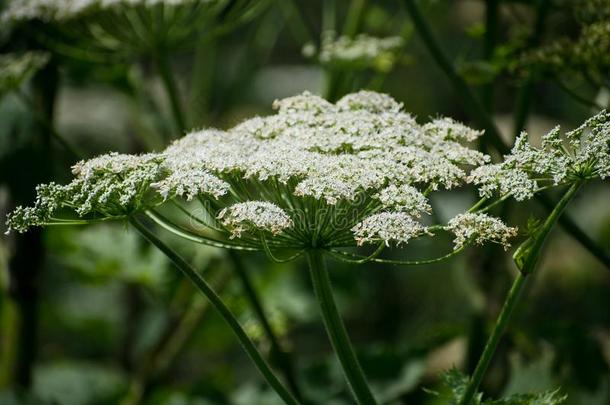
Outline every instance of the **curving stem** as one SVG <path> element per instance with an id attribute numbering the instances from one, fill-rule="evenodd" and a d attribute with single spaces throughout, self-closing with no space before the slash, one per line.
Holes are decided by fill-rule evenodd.
<path id="1" fill-rule="evenodd" d="M 309 266 L 314 290 L 319 304 L 325 327 L 335 353 L 338 358 L 349 386 L 358 403 L 364 405 L 377 404 L 372 394 L 363 371 L 358 361 L 344 325 L 335 303 L 332 291 L 332 286 L 324 260 L 322 251 L 317 249 L 312 249 L 307 252 L 307 258 Z"/>
<path id="2" fill-rule="evenodd" d="M 529 275 L 535 270 L 546 238 L 568 204 L 576 194 L 583 182 L 577 182 L 570 186 L 560 201 L 556 205 L 539 230 L 519 247 L 514 255 L 515 262 L 519 268 L 520 272 L 513 283 L 502 309 L 475 369 L 474 373 L 458 405 L 467 405 L 471 403 L 493 357 L 499 342 L 507 327 Z"/>
<path id="3" fill-rule="evenodd" d="M 130 222 L 141 234 L 146 239 L 150 242 L 168 257 L 174 264 L 206 297 L 232 330 L 246 352 L 265 379 L 286 404 L 295 405 L 299 405 L 299 403 L 277 377 L 227 306 L 206 281 L 199 275 L 195 269 L 191 266 L 180 256 L 162 241 L 144 225 L 135 218 L 131 218 Z"/>

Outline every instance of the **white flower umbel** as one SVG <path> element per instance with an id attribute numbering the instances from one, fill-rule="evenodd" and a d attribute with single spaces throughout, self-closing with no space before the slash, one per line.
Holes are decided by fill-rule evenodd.
<path id="1" fill-rule="evenodd" d="M 233 237 L 239 237 L 245 230 L 263 231 L 267 231 L 275 235 L 279 234 L 284 230 L 293 226 L 293 222 L 284 210 L 272 203 L 263 201 L 250 201 L 242 203 L 238 203 L 231 206 L 220 211 L 218 218 L 225 227 L 231 231 Z"/>
<path id="2" fill-rule="evenodd" d="M 9 217 L 9 226 L 19 232 L 30 226 L 60 221 L 58 216 L 71 211 L 84 220 L 127 216 L 144 211 L 181 236 L 190 232 L 192 240 L 202 240 L 206 237 L 223 238 L 233 246 L 241 244 L 249 248 L 294 249 L 345 247 L 377 242 L 403 244 L 425 233 L 425 227 L 417 221 L 423 215 L 432 212 L 427 196 L 439 188 L 448 189 L 464 185 L 471 169 L 489 160 L 486 156 L 467 147 L 462 143 L 474 140 L 480 133 L 452 120 L 440 119 L 421 125 L 402 109 L 402 105 L 387 95 L 367 91 L 346 95 L 335 104 L 308 93 L 276 101 L 277 114 L 249 119 L 226 131 L 209 129 L 194 132 L 175 142 L 161 153 L 137 156 L 112 154 L 76 164 L 74 181 L 66 186 L 52 186 L 56 194 L 44 194 L 34 208 L 18 210 Z M 186 213 L 189 226 L 180 225 L 180 220 L 169 220 L 178 213 L 168 208 L 186 199 L 202 204 L 195 211 L 182 207 L 181 213 Z M 267 234 L 267 247 L 261 240 L 261 231 Z M 193 231 L 193 220 L 202 226 Z"/>
<path id="3" fill-rule="evenodd" d="M 486 242 L 491 242 L 501 244 L 506 250 L 510 245 L 509 240 L 517 235 L 517 228 L 509 227 L 500 220 L 483 213 L 464 213 L 456 216 L 449 221 L 445 229 L 455 234 L 454 245 L 455 250 L 461 249 L 468 243 L 472 241 L 478 244 L 482 244 Z"/>
<path id="4" fill-rule="evenodd" d="M 353 230 L 358 246 L 368 243 L 384 242 L 388 247 L 391 241 L 399 245 L 408 243 L 410 240 L 427 232 L 425 227 L 408 214 L 400 212 L 382 212 L 384 213 L 375 214 L 356 225 Z"/>
<path id="5" fill-rule="evenodd" d="M 399 186 L 393 184 L 383 189 L 373 197 L 378 198 L 384 208 L 390 209 L 407 213 L 412 216 L 416 217 L 420 217 L 422 213 L 431 213 L 432 209 L 425 196 L 418 190 L 414 187 L 406 184 Z"/>
<path id="6" fill-rule="evenodd" d="M 141 56 L 152 58 L 158 63 L 160 58 L 165 58 L 165 53 L 191 46 L 203 33 L 224 9 L 224 2 L 216 0 L 11 0 L 0 16 L 0 22 L 4 24 L 21 25 L 33 22 L 44 22 L 36 27 L 40 36 L 45 38 L 44 46 L 66 57 L 85 60 L 89 62 L 102 63 L 131 61 Z M 240 5 L 244 13 L 255 6 Z M 239 9 L 232 15 L 240 16 Z"/>
<path id="7" fill-rule="evenodd" d="M 480 166 L 472 171 L 469 177 L 469 181 L 479 186 L 480 196 L 491 197 L 494 191 L 498 191 L 502 195 L 512 195 L 517 201 L 531 198 L 540 188 L 596 178 L 604 179 L 610 176 L 610 113 L 603 111 L 588 120 L 575 130 L 566 133 L 565 138 L 561 137 L 560 128 L 556 127 L 542 138 L 541 148 L 534 147 L 529 143 L 527 134 L 523 133 L 518 137 L 510 154 L 504 157 L 503 163 Z"/>
<path id="8" fill-rule="evenodd" d="M 392 37 L 380 38 L 364 34 L 360 34 L 353 38 L 348 36 L 339 36 L 338 38 L 334 32 L 328 31 L 323 34 L 320 49 L 317 58 L 321 65 L 337 68 L 360 69 L 373 69 L 384 72 L 391 70 L 398 58 L 398 56 L 405 44 L 403 38 L 396 36 Z M 316 52 L 315 46 L 310 43 L 303 48 L 303 54 L 307 57 L 315 56 Z"/>
<path id="9" fill-rule="evenodd" d="M 165 5 L 172 6 L 189 3 L 193 3 L 197 0 L 11 0 L 8 4 L 1 16 L 0 20 L 7 21 L 41 20 L 44 21 L 63 21 L 78 17 L 84 13 L 91 12 L 101 11 L 114 8 L 140 6 L 151 7 L 161 3 Z M 208 2 L 213 0 L 203 1 Z"/>

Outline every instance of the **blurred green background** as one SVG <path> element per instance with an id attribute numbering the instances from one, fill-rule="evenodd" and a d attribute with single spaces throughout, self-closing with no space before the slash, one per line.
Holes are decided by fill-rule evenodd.
<path id="1" fill-rule="evenodd" d="M 11 234 L 0 238 L 0 404 L 276 404 L 279 400 L 266 386 L 224 323 L 174 270 L 168 260 L 122 223 L 79 227 L 54 227 L 21 235 Z M 254 114 L 270 114 L 272 101 L 307 90 L 333 98 L 364 87 L 389 93 L 422 120 L 442 114 L 479 127 L 462 92 L 456 90 L 431 57 L 401 1 L 382 0 L 263 0 L 259 1 L 225 1 L 219 12 L 199 26 L 190 46 L 171 48 L 169 61 L 188 128 L 229 127 Z M 49 123 L 85 158 L 109 151 L 132 153 L 161 149 L 180 130 L 172 116 L 172 106 L 154 60 L 133 50 L 101 63 L 66 55 L 51 38 L 93 52 L 83 40 L 41 21 L 1 25 L 1 47 L 4 54 L 38 50 L 49 52 L 49 62 L 9 91 L 4 88 L 0 105 L 0 211 L 3 215 L 17 204 L 31 202 L 36 184 L 43 181 L 65 182 L 76 159 L 49 135 Z M 330 261 L 336 297 L 365 370 L 380 401 L 393 404 L 442 404 L 443 400 L 425 391 L 438 389 L 440 373 L 454 366 L 471 373 L 516 270 L 507 251 L 493 247 L 472 249 L 444 264 L 409 268 L 370 264 L 354 267 Z M 595 72 L 601 83 L 587 80 L 584 68 L 549 70 L 530 65 L 513 67 L 524 52 L 563 37 L 578 38 L 586 21 L 578 15 L 579 1 L 440 0 L 420 2 L 424 15 L 452 63 L 498 125 L 507 143 L 512 143 L 521 97 L 528 93 L 527 129 L 536 138 L 558 124 L 572 128 L 609 100 L 607 68 L 600 59 Z M 567 404 L 610 405 L 610 270 L 559 228 L 553 234 L 534 282 L 522 301 L 482 387 L 492 397 L 559 387 L 569 396 Z M 321 323 L 304 261 L 271 265 L 262 254 L 245 254 L 240 257 L 282 346 L 290 355 L 302 393 L 313 404 L 352 403 Z M 271 345 L 224 252 L 163 236 L 210 279 L 263 351 L 268 352 Z M 328 65 L 315 56 L 326 31 L 403 38 L 403 46 L 369 60 Z M 569 210 L 570 215 L 607 254 L 610 250 L 610 189 L 605 183 L 589 184 Z M 475 190 L 442 195 L 433 201 L 444 221 L 476 200 Z M 498 214 L 525 229 L 528 218 L 543 218 L 544 210 L 535 202 L 506 204 Z M 399 257 L 432 257 L 451 248 L 450 239 L 442 246 L 422 242 L 390 253 Z M 609 2 L 591 1 L 601 17 Z M 537 22 L 542 8 L 546 16 L 540 29 Z M 18 95 L 23 92 L 31 97 L 29 105 Z"/>

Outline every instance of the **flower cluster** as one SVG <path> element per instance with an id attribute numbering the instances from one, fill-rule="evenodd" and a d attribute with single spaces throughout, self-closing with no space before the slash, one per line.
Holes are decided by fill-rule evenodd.
<path id="1" fill-rule="evenodd" d="M 220 211 L 218 218 L 224 226 L 231 230 L 232 237 L 239 237 L 243 231 L 250 230 L 256 231 L 265 230 L 271 232 L 274 236 L 280 233 L 284 230 L 293 226 L 292 221 L 286 212 L 273 203 L 262 201 L 247 201 L 249 202 L 238 203 L 231 206 Z"/>
<path id="2" fill-rule="evenodd" d="M 527 134 L 523 133 L 519 136 L 510 154 L 504 157 L 503 163 L 484 165 L 473 170 L 468 179 L 479 186 L 480 196 L 489 197 L 496 191 L 503 195 L 512 195 L 517 201 L 531 198 L 541 187 L 572 182 L 579 179 L 606 178 L 610 176 L 610 113 L 603 111 L 586 121 L 579 127 L 569 132 L 562 139 L 560 129 L 556 127 L 542 138 L 542 145 L 538 149 L 529 143 Z"/>
<path id="3" fill-rule="evenodd" d="M 33 226 L 40 226 L 54 221 L 56 212 L 62 208 L 69 208 L 82 218 L 91 213 L 93 218 L 102 218 L 123 217 L 149 206 L 154 202 L 147 202 L 145 198 L 149 192 L 152 184 L 163 177 L 162 158 L 156 154 L 130 155 L 112 153 L 75 164 L 72 171 L 76 179 L 65 186 L 52 183 L 37 187 L 37 197 L 33 207 L 18 207 L 8 218 L 7 223 L 10 229 L 22 232 Z"/>
<path id="4" fill-rule="evenodd" d="M 531 74 L 532 72 L 543 75 L 547 74 L 560 75 L 568 71 L 578 75 L 584 72 L 590 76 L 605 77 L 607 70 L 610 66 L 610 2 L 606 0 L 579 0 L 573 2 L 572 7 L 577 20 L 580 26 L 580 30 L 576 38 L 564 37 L 545 45 L 526 52 L 518 58 L 514 64 L 513 69 L 523 74 Z"/>
<path id="5" fill-rule="evenodd" d="M 85 13 L 90 12 L 106 10 L 114 7 L 143 5 L 149 7 L 162 3 L 166 5 L 172 6 L 195 1 L 193 0 L 11 0 L 0 18 L 3 21 L 20 21 L 31 20 L 54 21 L 62 21 L 77 17 Z"/>
<path id="6" fill-rule="evenodd" d="M 509 227 L 500 220 L 483 213 L 464 213 L 456 216 L 449 221 L 445 229 L 455 234 L 454 245 L 455 250 L 460 249 L 471 241 L 480 244 L 487 242 L 500 243 L 506 250 L 510 245 L 509 240 L 517 235 L 517 228 Z"/>
<path id="7" fill-rule="evenodd" d="M 28 227 L 55 221 L 61 207 L 86 218 L 122 217 L 160 206 L 166 201 L 180 198 L 199 201 L 206 213 L 209 228 L 229 238 L 253 244 L 260 240 L 260 232 L 269 233 L 271 247 L 338 246 L 380 242 L 401 244 L 428 231 L 418 218 L 432 211 L 427 195 L 439 188 L 449 189 L 465 184 L 471 168 L 488 162 L 488 156 L 464 146 L 482 133 L 453 120 L 440 118 L 421 125 L 402 109 L 402 105 L 387 95 L 362 90 L 344 97 L 334 104 L 307 92 L 274 102 L 277 114 L 249 119 L 226 131 L 208 129 L 192 133 L 175 142 L 161 153 L 136 156 L 109 154 L 75 165 L 75 179 L 67 186 L 47 185 L 33 208 L 20 208 L 9 217 L 9 227 L 22 232 Z"/>
<path id="8" fill-rule="evenodd" d="M 397 245 L 409 243 L 408 241 L 421 235 L 428 232 L 425 227 L 411 216 L 403 212 L 382 212 L 382 213 L 371 215 L 361 222 L 352 228 L 356 241 L 359 246 L 367 243 L 383 242 L 388 246 L 390 241 L 395 241 Z"/>
<path id="9" fill-rule="evenodd" d="M 130 60 L 142 54 L 154 56 L 161 42 L 167 51 L 191 46 L 194 38 L 200 35 L 222 11 L 224 3 L 215 0 L 28 0 L 11 0 L 0 17 L 2 23 L 25 24 L 36 22 L 45 23 L 37 27 L 45 38 L 45 47 L 49 47 L 55 52 L 70 58 L 86 60 L 90 62 L 106 63 L 110 60 Z"/>
<path id="10" fill-rule="evenodd" d="M 332 67 L 356 69 L 373 69 L 384 72 L 390 71 L 396 62 L 399 53 L 405 45 L 403 38 L 397 36 L 393 37 L 380 38 L 364 34 L 360 34 L 353 38 L 346 36 L 342 36 L 336 37 L 335 32 L 329 31 L 322 36 L 321 47 L 317 56 L 318 60 L 322 65 Z M 316 48 L 311 44 L 304 46 L 303 53 L 308 57 L 313 57 L 316 53 Z"/>

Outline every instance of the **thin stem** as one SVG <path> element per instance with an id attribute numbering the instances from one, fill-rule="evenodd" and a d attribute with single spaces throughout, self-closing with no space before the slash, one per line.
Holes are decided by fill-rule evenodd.
<path id="1" fill-rule="evenodd" d="M 277 263 L 286 263 L 294 260 L 301 256 L 304 253 L 302 249 L 293 254 L 285 258 L 279 258 L 274 255 L 270 248 L 267 240 L 264 234 L 261 237 L 261 244 L 266 255 L 272 262 Z"/>
<path id="2" fill-rule="evenodd" d="M 130 222 L 142 235 L 146 239 L 150 242 L 169 258 L 181 272 L 185 276 L 204 294 L 211 304 L 218 312 L 232 330 L 246 352 L 264 378 L 282 399 L 286 404 L 300 404 L 278 379 L 230 310 L 209 284 L 199 275 L 196 270 L 179 255 L 162 241 L 137 219 L 131 217 Z"/>
<path id="3" fill-rule="evenodd" d="M 498 18 L 499 0 L 486 0 L 485 31 L 483 55 L 484 59 L 488 62 L 491 63 L 494 54 L 497 41 L 498 25 Z M 489 112 L 493 112 L 494 96 L 494 84 L 492 80 L 483 87 L 482 92 L 484 106 Z"/>
<path id="4" fill-rule="evenodd" d="M 424 18 L 414 0 L 404 0 L 404 3 L 412 19 L 416 29 L 420 34 L 426 46 L 437 64 L 446 75 L 455 89 L 464 99 L 464 104 L 470 107 L 470 112 L 473 116 L 485 130 L 485 135 L 488 139 L 500 153 L 505 154 L 509 153 L 509 148 L 502 139 L 498 130 L 490 116 L 480 103 L 464 80 L 458 75 L 449 59 L 439 45 L 437 40 L 433 35 L 427 22 Z M 585 237 L 586 236 L 569 216 L 565 215 L 559 219 L 560 225 L 575 239 L 584 247 L 600 260 L 599 253 L 603 251 L 595 242 Z M 540 201 L 543 198 L 537 194 L 536 198 Z M 607 262 L 602 260 L 602 263 L 607 266 Z M 593 251 L 590 246 L 595 246 Z"/>
<path id="5" fill-rule="evenodd" d="M 515 261 L 520 271 L 514 282 L 504 303 L 503 307 L 476 367 L 473 375 L 461 400 L 458 405 L 469 405 L 473 398 L 484 376 L 496 350 L 497 346 L 507 327 L 529 274 L 533 272 L 538 262 L 545 240 L 561 215 L 567 205 L 573 198 L 583 183 L 579 182 L 572 185 L 556 205 L 539 230 L 529 239 L 524 242 L 517 250 L 514 255 Z"/>
<path id="6" fill-rule="evenodd" d="M 607 270 L 610 270 L 610 255 L 596 243 L 593 239 L 580 229 L 580 228 L 568 215 L 563 215 L 559 218 L 559 222 L 563 228 L 565 230 L 576 239 L 580 242 L 583 247 L 603 264 L 604 264 Z M 549 211 L 552 209 L 553 205 L 552 201 L 546 196 L 540 195 L 538 201 Z"/>
<path id="7" fill-rule="evenodd" d="M 214 247 L 230 249 L 255 251 L 259 249 L 255 247 L 221 241 L 195 234 L 174 224 L 160 214 L 152 210 L 146 210 L 144 213 L 156 223 L 170 232 L 176 235 L 190 241 Z"/>
<path id="8" fill-rule="evenodd" d="M 170 66 L 166 50 L 161 50 L 156 55 L 155 60 L 156 66 L 169 100 L 172 113 L 176 126 L 182 137 L 186 129 L 186 124 L 175 79 Z"/>
<path id="9" fill-rule="evenodd" d="M 527 279 L 525 275 L 519 273 L 514 281 L 492 332 L 486 344 L 483 352 L 478 362 L 474 373 L 465 392 L 459 405 L 466 405 L 470 404 L 475 393 L 492 359 L 498 344 L 506 329 L 510 320 Z"/>
<path id="10" fill-rule="evenodd" d="M 525 128 L 530 109 L 532 91 L 533 87 L 532 79 L 529 77 L 519 90 L 514 117 L 514 137 L 518 136 L 521 131 Z M 529 47 L 532 48 L 539 44 L 543 35 L 546 20 L 551 1 L 549 0 L 540 0 L 537 9 L 537 15 L 533 34 L 530 38 L 529 43 Z"/>
<path id="11" fill-rule="evenodd" d="M 167 373 L 192 336 L 198 326 L 210 307 L 209 301 L 200 295 L 187 284 L 188 288 L 188 294 L 191 299 L 182 310 L 180 314 L 174 314 L 174 311 L 170 311 L 170 318 L 155 345 L 143 358 L 138 361 L 138 368 L 131 382 L 127 393 L 120 405 L 138 405 L 145 402 L 146 396 L 152 386 Z M 212 283 L 218 291 L 222 291 L 228 283 L 230 272 L 223 271 Z M 188 279 L 182 281 L 188 284 Z"/>
<path id="12" fill-rule="evenodd" d="M 458 249 L 456 249 L 445 255 L 436 258 L 405 261 L 372 257 L 365 257 L 358 255 L 333 249 L 329 250 L 329 253 L 338 259 L 350 263 L 359 264 L 369 262 L 397 265 L 403 265 L 410 266 L 434 264 L 450 259 L 450 258 L 459 254 L 465 249 L 466 244 Z"/>
<path id="13" fill-rule="evenodd" d="M 272 327 L 265 312 L 261 302 L 251 281 L 247 271 L 244 266 L 240 256 L 237 252 L 229 251 L 229 256 L 233 265 L 234 270 L 238 277 L 242 285 L 244 293 L 259 321 L 267 338 L 271 345 L 271 353 L 270 351 L 271 362 L 276 364 L 282 373 L 292 392 L 298 400 L 302 400 L 302 394 L 296 379 L 294 366 L 291 354 L 283 348 Z"/>
<path id="14" fill-rule="evenodd" d="M 357 34 L 359 25 L 360 26 L 363 14 L 366 4 L 366 0 L 352 0 L 343 26 L 343 34 L 349 37 L 353 37 Z"/>
<path id="15" fill-rule="evenodd" d="M 415 27 L 435 61 L 451 82 L 458 94 L 465 99 L 464 105 L 471 113 L 485 130 L 484 138 L 489 142 L 499 151 L 504 154 L 509 152 L 508 148 L 501 139 L 500 134 L 492 120 L 483 106 L 473 93 L 464 80 L 459 75 L 456 71 L 453 65 L 438 43 L 415 1 L 416 0 L 404 0 L 404 3 Z"/>
<path id="16" fill-rule="evenodd" d="M 593 108 L 600 110 L 604 108 L 604 107 L 598 104 L 593 100 L 591 100 L 581 95 L 574 90 L 569 87 L 565 84 L 558 78 L 556 78 L 555 83 L 558 87 L 560 89 L 570 97 L 576 101 L 580 103 L 585 106 Z"/>
<path id="17" fill-rule="evenodd" d="M 80 160 L 82 155 L 80 152 L 58 133 L 50 122 L 38 110 L 33 100 L 26 94 L 21 91 L 17 91 L 16 94 L 21 100 L 31 111 L 33 116 L 48 132 L 51 136 L 56 141 L 76 160 Z"/>
<path id="18" fill-rule="evenodd" d="M 335 353 L 338 358 L 349 386 L 357 402 L 364 405 L 377 404 L 371 392 L 363 371 L 358 361 L 344 325 L 337 308 L 333 296 L 331 283 L 324 260 L 322 251 L 314 249 L 307 252 L 307 257 L 311 275 L 313 287 L 318 301 L 326 330 L 329 337 Z"/>

